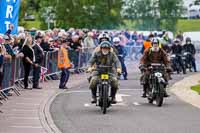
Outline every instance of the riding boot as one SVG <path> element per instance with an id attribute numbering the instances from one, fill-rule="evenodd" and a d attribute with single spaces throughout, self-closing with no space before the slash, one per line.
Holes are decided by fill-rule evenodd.
<path id="1" fill-rule="evenodd" d="M 97 102 L 96 95 L 96 89 L 91 89 L 92 96 L 92 100 L 91 103 L 93 104 Z"/>
<path id="2" fill-rule="evenodd" d="M 115 95 L 116 96 L 117 89 L 112 88 L 111 91 L 111 102 L 112 104 L 116 104 L 117 103 L 116 99 Z"/>
<path id="3" fill-rule="evenodd" d="M 147 85 L 145 83 L 143 86 L 143 93 L 141 97 L 146 98 L 147 96 L 146 97 L 147 91 Z"/>
<path id="4" fill-rule="evenodd" d="M 169 97 L 170 96 L 167 92 L 165 87 L 164 92 L 164 97 Z"/>

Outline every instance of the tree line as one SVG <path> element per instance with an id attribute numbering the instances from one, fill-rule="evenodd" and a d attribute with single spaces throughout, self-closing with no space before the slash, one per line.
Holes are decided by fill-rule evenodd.
<path id="1" fill-rule="evenodd" d="M 39 16 L 40 21 L 44 24 L 40 27 L 44 29 L 48 26 L 45 23 L 49 21 L 54 24 L 50 26 L 66 28 L 72 27 L 77 28 L 89 28 L 108 29 L 112 29 L 118 27 L 119 25 L 123 25 L 124 20 L 130 20 L 135 22 L 135 26 L 133 28 L 140 30 L 156 30 L 163 29 L 175 31 L 177 22 L 183 13 L 183 0 L 64 0 L 66 1 L 60 0 L 21 0 L 20 20 L 23 20 L 24 14 L 32 14 L 34 13 Z"/>

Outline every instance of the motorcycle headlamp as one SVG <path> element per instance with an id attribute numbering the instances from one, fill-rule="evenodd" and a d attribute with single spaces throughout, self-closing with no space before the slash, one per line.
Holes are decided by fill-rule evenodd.
<path id="1" fill-rule="evenodd" d="M 157 71 L 154 75 L 159 78 L 160 78 L 164 75 L 162 73 L 158 72 Z"/>

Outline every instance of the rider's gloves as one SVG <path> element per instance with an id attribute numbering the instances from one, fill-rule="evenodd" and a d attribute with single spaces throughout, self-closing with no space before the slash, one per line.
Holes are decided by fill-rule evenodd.
<path id="1" fill-rule="evenodd" d="M 117 73 L 121 74 L 122 72 L 121 68 L 117 68 Z"/>
<path id="2" fill-rule="evenodd" d="M 146 67 L 142 64 L 141 65 L 140 63 L 139 68 L 142 72 L 145 68 Z"/>
<path id="3" fill-rule="evenodd" d="M 92 72 L 93 68 L 91 67 L 90 66 L 87 70 L 87 72 Z"/>

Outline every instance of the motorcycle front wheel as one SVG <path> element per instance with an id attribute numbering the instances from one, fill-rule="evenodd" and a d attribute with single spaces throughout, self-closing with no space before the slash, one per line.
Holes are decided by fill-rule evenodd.
<path id="1" fill-rule="evenodd" d="M 102 113 L 105 114 L 106 114 L 108 105 L 108 100 L 109 102 L 108 97 L 109 99 L 108 92 L 108 86 L 104 85 L 102 89 L 103 89 L 102 92 L 103 90 L 102 97 Z"/>
<path id="2" fill-rule="evenodd" d="M 164 85 L 162 84 L 158 84 L 158 93 L 156 95 L 155 102 L 156 100 L 156 105 L 159 107 L 161 107 L 163 103 L 164 97 Z"/>

